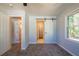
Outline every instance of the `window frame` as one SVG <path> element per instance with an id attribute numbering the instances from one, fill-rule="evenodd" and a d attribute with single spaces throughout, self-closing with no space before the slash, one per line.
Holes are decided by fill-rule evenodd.
<path id="1" fill-rule="evenodd" d="M 65 16 L 65 39 L 72 40 L 79 41 L 78 39 L 69 38 L 67 34 L 69 33 L 67 33 L 68 29 L 67 30 L 68 26 L 67 23 L 68 25 L 68 17 L 73 15 L 77 13 L 79 13 L 79 8 L 78 8 L 74 10 L 69 13 Z"/>

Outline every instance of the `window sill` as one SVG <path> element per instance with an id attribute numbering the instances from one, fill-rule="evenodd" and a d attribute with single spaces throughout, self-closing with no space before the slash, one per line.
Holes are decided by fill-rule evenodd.
<path id="1" fill-rule="evenodd" d="M 70 38 L 66 38 L 66 39 L 79 44 L 79 39 Z"/>

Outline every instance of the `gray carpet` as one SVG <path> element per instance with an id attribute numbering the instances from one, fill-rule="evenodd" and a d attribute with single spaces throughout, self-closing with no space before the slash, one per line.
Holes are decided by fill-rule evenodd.
<path id="1" fill-rule="evenodd" d="M 3 54 L 3 56 L 71 56 L 71 55 L 59 46 L 55 44 L 43 44 L 45 45 L 41 44 L 31 44 L 33 45 L 30 44 L 26 50 L 21 51 L 17 52 L 13 52 L 10 50 Z"/>

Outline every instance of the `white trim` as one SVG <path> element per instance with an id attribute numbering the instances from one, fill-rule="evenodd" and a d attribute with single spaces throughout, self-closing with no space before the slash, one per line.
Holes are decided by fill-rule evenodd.
<path id="1" fill-rule="evenodd" d="M 25 50 L 27 48 L 23 48 L 20 50 Z"/>
<path id="2" fill-rule="evenodd" d="M 68 28 L 67 23 L 67 17 L 69 16 L 65 16 L 65 39 L 67 39 L 67 26 Z"/>
<path id="3" fill-rule="evenodd" d="M 19 43 L 19 41 L 14 41 L 16 42 L 11 42 L 14 44 Z"/>
<path id="4" fill-rule="evenodd" d="M 28 44 L 38 44 L 35 42 L 31 42 Z"/>
<path id="5" fill-rule="evenodd" d="M 68 12 L 66 16 L 74 15 L 74 14 L 79 12 L 79 8 L 77 8 L 75 9 L 70 12 Z"/>
<path id="6" fill-rule="evenodd" d="M 73 56 L 77 56 L 76 55 L 64 47 L 62 45 L 58 44 L 56 45 L 58 45 L 69 53 Z"/>
<path id="7" fill-rule="evenodd" d="M 44 42 L 44 44 L 57 44 L 57 42 L 51 42 L 53 43 L 48 42 Z M 28 44 L 38 44 L 35 42 L 31 42 Z"/>
<path id="8" fill-rule="evenodd" d="M 70 38 L 66 39 L 67 40 L 74 42 L 79 44 L 79 41 L 74 39 L 68 39 Z"/>
<path id="9" fill-rule="evenodd" d="M 56 16 L 31 16 L 29 17 L 41 18 L 56 18 Z"/>
<path id="10" fill-rule="evenodd" d="M 27 48 L 29 45 L 25 48 L 21 48 L 21 50 L 23 50 L 27 49 Z"/>
<path id="11" fill-rule="evenodd" d="M 21 46 L 21 50 L 23 50 L 28 49 L 26 48 L 30 45 L 28 43 L 27 46 L 22 48 Z"/>

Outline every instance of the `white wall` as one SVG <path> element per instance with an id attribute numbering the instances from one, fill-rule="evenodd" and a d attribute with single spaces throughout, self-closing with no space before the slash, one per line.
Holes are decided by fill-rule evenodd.
<path id="1" fill-rule="evenodd" d="M 8 50 L 9 50 L 11 46 L 10 47 L 10 42 L 9 29 L 9 24 L 8 20 L 9 22 L 8 17 L 6 13 L 0 12 L 0 55 L 1 55 L 7 51 Z"/>
<path id="2" fill-rule="evenodd" d="M 29 43 L 29 16 L 26 15 L 25 20 L 25 33 L 26 45 L 26 49 L 28 47 Z"/>
<path id="3" fill-rule="evenodd" d="M 67 15 L 73 11 L 74 9 L 79 8 L 79 4 L 65 4 L 65 6 L 63 6 L 63 8 L 60 13 L 58 18 L 57 19 L 57 34 L 58 44 L 62 46 L 63 47 L 72 54 L 75 55 L 79 55 L 79 42 L 72 40 L 68 40 L 70 39 L 65 38 L 66 33 L 65 32 L 65 19 L 66 15 Z"/>
<path id="4" fill-rule="evenodd" d="M 29 41 L 30 41 L 30 44 L 36 44 L 36 18 L 45 18 L 46 16 L 31 16 L 29 17 Z M 52 34 L 51 34 L 52 36 L 47 35 L 47 38 L 51 38 L 48 40 L 48 39 L 45 39 L 45 43 L 48 43 L 51 44 L 51 43 L 55 43 L 56 42 L 56 39 L 55 36 L 57 35 L 55 34 L 56 33 L 55 30 L 54 31 L 55 33 L 53 34 L 53 29 L 51 27 L 52 31 L 51 31 L 49 29 L 47 30 L 49 32 L 48 34 L 50 34 L 52 32 Z M 53 24 L 52 25 L 50 24 L 49 25 L 48 24 L 45 24 L 45 25 L 52 26 L 53 27 Z M 50 15 L 49 18 L 51 18 Z M 53 23 L 53 22 L 52 22 Z M 55 25 L 54 25 L 55 26 Z M 55 27 L 54 27 L 55 28 Z"/>
<path id="5" fill-rule="evenodd" d="M 36 17 L 30 16 L 29 19 L 29 43 L 31 44 L 35 44 L 36 42 Z"/>

